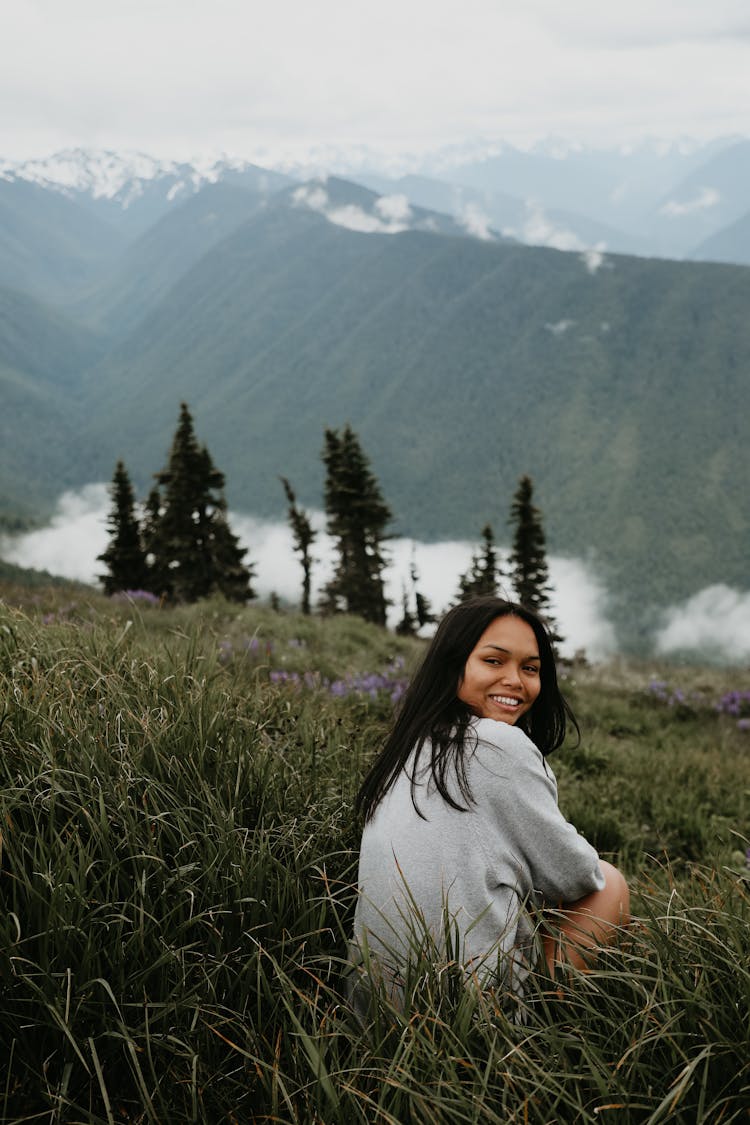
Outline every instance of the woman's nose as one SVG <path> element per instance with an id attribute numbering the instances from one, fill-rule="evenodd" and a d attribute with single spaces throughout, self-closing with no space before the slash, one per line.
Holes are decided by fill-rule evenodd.
<path id="1" fill-rule="evenodd" d="M 508 661 L 503 668 L 503 682 L 515 684 L 520 683 L 520 670 L 518 666 Z"/>

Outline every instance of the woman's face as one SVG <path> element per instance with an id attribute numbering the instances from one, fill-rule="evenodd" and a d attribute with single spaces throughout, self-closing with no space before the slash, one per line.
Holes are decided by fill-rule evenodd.
<path id="1" fill-rule="evenodd" d="M 533 630 L 527 622 L 518 617 L 508 614 L 496 618 L 487 628 L 468 657 L 458 689 L 458 698 L 467 705 L 474 714 L 483 718 L 490 718 L 513 725 L 531 709 L 541 689 L 539 647 Z"/>

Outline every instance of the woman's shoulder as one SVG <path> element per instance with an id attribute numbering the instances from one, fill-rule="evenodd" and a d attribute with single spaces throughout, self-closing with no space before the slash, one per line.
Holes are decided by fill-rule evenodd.
<path id="1" fill-rule="evenodd" d="M 511 767 L 524 773 L 542 774 L 549 778 L 554 776 L 546 763 L 542 753 L 526 732 L 519 727 L 491 719 L 472 719 L 469 729 L 474 731 L 476 742 L 473 750 L 472 759 L 476 765 L 493 773 L 503 774 Z"/>
<path id="2" fill-rule="evenodd" d="M 533 749 L 541 758 L 541 753 L 526 733 L 520 727 L 503 722 L 488 718 L 473 718 L 470 723 L 470 728 L 474 730 L 479 743 L 485 743 L 511 752 L 515 751 L 528 752 Z"/>

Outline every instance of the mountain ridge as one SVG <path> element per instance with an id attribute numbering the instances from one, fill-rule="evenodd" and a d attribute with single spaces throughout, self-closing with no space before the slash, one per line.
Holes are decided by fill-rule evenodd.
<path id="1" fill-rule="evenodd" d="M 223 238 L 187 249 L 178 244 L 219 198 L 245 199 L 217 184 L 167 212 L 117 258 L 122 269 L 106 313 L 123 331 L 82 333 L 30 298 L 0 325 L 0 386 L 17 424 L 7 426 L 0 465 L 6 506 L 24 496 L 32 503 L 50 502 L 58 490 L 110 477 L 115 460 L 121 456 L 142 493 L 164 461 L 179 401 L 189 401 L 201 436 L 225 473 L 232 507 L 281 518 L 286 508 L 277 475 L 289 476 L 303 504 L 320 507 L 322 429 L 351 422 L 358 429 L 396 518 L 395 531 L 428 539 L 473 537 L 489 519 L 500 533 L 517 478 L 526 471 L 535 479 L 551 550 L 582 557 L 593 551 L 635 632 L 642 626 L 628 607 L 636 595 L 650 612 L 715 581 L 743 584 L 750 542 L 743 483 L 750 473 L 741 420 L 748 414 L 750 272 L 741 267 L 565 252 L 487 237 L 471 239 L 454 220 L 414 208 L 400 194 L 381 196 L 335 177 L 286 187 L 254 204 L 237 226 L 229 216 Z M 37 371 L 11 343 L 13 321 L 27 322 L 26 346 L 52 332 L 46 321 L 70 327 L 70 340 L 41 351 Z M 154 283 L 138 309 L 139 289 L 149 284 Z"/>

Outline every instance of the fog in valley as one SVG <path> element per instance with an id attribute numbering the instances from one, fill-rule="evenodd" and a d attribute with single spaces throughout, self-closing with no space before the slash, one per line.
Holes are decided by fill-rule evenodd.
<path id="1" fill-rule="evenodd" d="M 0 557 L 11 562 L 95 585 L 103 565 L 96 560 L 108 543 L 106 521 L 111 504 L 107 484 L 97 483 L 62 495 L 49 525 L 16 537 L 0 537 Z M 655 632 L 655 649 L 661 655 L 682 653 L 734 663 L 750 657 L 750 595 L 717 584 L 700 592 L 683 604 L 673 606 L 664 613 Z M 552 556 L 548 559 L 554 594 L 553 610 L 564 639 L 563 656 L 583 649 L 590 660 L 602 660 L 617 653 L 617 635 L 608 615 L 608 593 L 590 561 Z M 413 562 L 418 572 L 418 587 L 439 614 L 455 600 L 459 577 L 468 568 L 476 543 L 461 541 L 423 543 L 407 539 L 392 539 L 386 545 L 389 564 L 385 577 L 390 606 L 388 623 L 393 626 L 400 618 L 403 588 L 411 589 L 410 570 Z M 254 587 L 260 599 L 265 600 L 273 593 L 292 605 L 299 603 L 302 573 L 288 524 L 230 512 L 230 525 L 249 552 L 248 558 L 255 568 Z M 313 593 L 315 597 L 330 576 L 335 555 L 332 540 L 326 535 L 324 514 L 311 513 L 318 535 L 314 545 Z"/>

